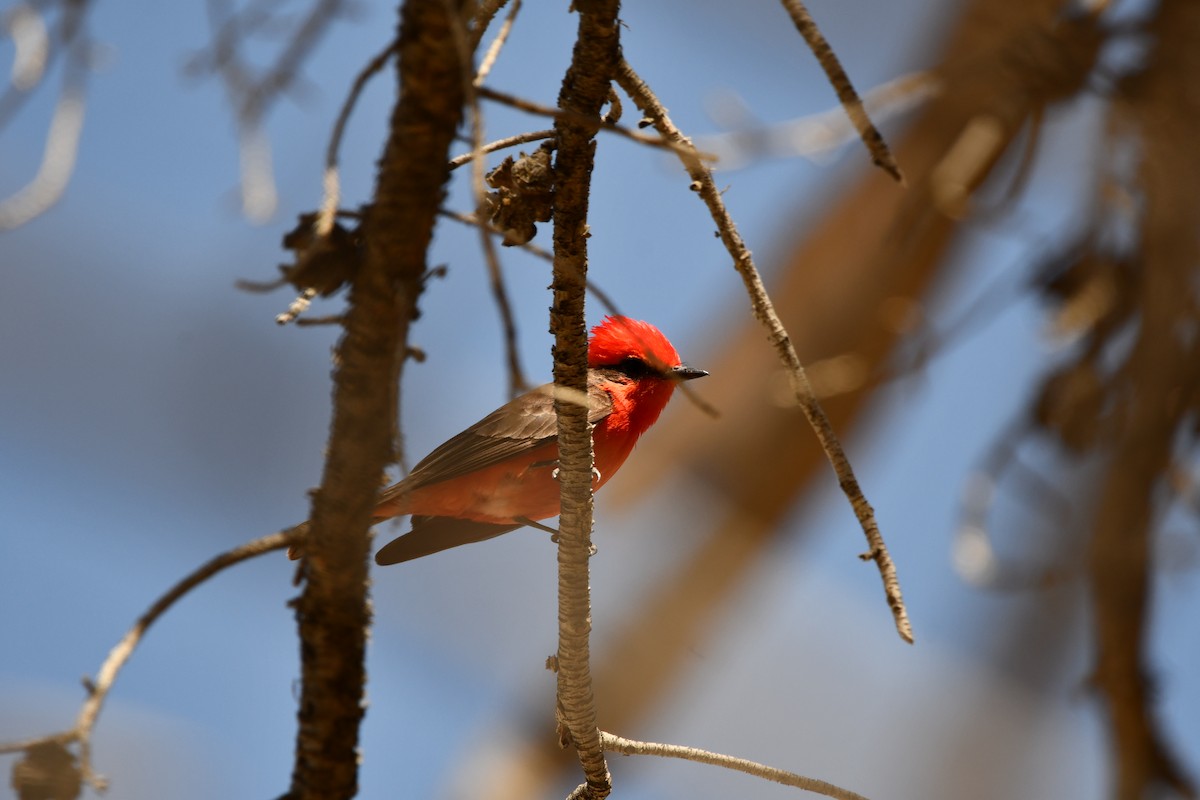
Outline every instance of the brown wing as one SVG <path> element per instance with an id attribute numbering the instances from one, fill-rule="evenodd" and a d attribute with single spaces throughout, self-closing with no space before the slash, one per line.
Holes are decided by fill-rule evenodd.
<path id="1" fill-rule="evenodd" d="M 384 503 L 398 494 L 423 486 L 451 479 L 495 464 L 533 450 L 555 439 L 557 431 L 553 402 L 546 385 L 514 399 L 438 447 L 416 465 L 406 478 L 383 492 L 379 502 Z M 605 418 L 612 412 L 611 398 L 594 377 L 589 377 L 590 419 L 594 425 Z"/>
<path id="2" fill-rule="evenodd" d="M 516 529 L 522 526 L 486 523 L 447 517 L 413 516 L 412 521 L 412 530 L 388 543 L 375 554 L 375 562 L 380 565 L 389 565 L 403 562 L 461 545 L 486 540 Z"/>

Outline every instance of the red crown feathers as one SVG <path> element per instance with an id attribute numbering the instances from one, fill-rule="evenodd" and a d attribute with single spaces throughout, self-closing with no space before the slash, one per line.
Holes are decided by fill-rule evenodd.
<path id="1" fill-rule="evenodd" d="M 593 328 L 589 346 L 589 367 L 614 365 L 630 357 L 641 358 L 657 369 L 668 369 L 679 365 L 681 361 L 679 354 L 661 331 L 650 323 L 621 316 L 609 316 L 600 324 Z"/>

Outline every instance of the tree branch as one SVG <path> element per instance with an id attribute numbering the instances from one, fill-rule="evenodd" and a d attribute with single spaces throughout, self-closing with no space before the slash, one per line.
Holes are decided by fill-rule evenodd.
<path id="1" fill-rule="evenodd" d="M 120 671 L 128 661 L 149 627 L 187 593 L 226 568 L 266 553 L 287 547 L 300 537 L 294 528 L 254 540 L 214 557 L 176 583 L 144 612 L 125 635 L 113 648 L 101 666 L 94 681 L 85 680 L 88 695 L 71 730 L 16 742 L 0 743 L 0 753 L 27 751 L 42 745 L 79 742 L 79 776 L 99 792 L 106 788 L 106 781 L 93 771 L 90 754 L 91 734 L 105 701 Z"/>
<path id="2" fill-rule="evenodd" d="M 324 197 L 314 229 L 317 236 L 326 236 L 331 232 L 340 203 L 339 152 L 346 125 L 361 93 L 370 79 L 383 70 L 389 60 L 396 54 L 397 42 L 393 41 L 364 66 L 353 83 L 344 101 L 337 118 L 326 150 L 324 182 Z"/>
<path id="3" fill-rule="evenodd" d="M 549 325 L 554 335 L 554 381 L 557 386 L 587 393 L 587 332 L 584 314 L 586 287 L 589 188 L 594 163 L 595 135 L 601 126 L 600 112 L 608 97 L 619 52 L 618 0 L 581 0 L 574 5 L 580 17 L 572 61 L 560 89 L 559 106 L 565 112 L 554 116 L 557 147 L 554 168 L 555 177 L 553 299 Z M 590 674 L 590 599 L 588 561 L 591 547 L 593 451 L 587 409 L 556 399 L 561 503 L 559 549 L 559 627 L 557 703 L 564 731 L 577 752 L 587 780 L 581 796 L 603 798 L 611 792 L 611 781 L 601 747 Z"/>
<path id="4" fill-rule="evenodd" d="M 638 741 L 627 739 L 602 731 L 602 742 L 605 750 L 630 755 L 647 755 L 672 758 L 723 767 L 840 800 L 868 800 L 864 796 L 821 780 L 810 778 L 763 764 L 727 755 L 679 745 Z"/>
<path id="5" fill-rule="evenodd" d="M 868 116 L 861 100 L 837 57 L 812 18 L 802 0 L 781 0 L 782 4 L 824 71 L 847 115 L 851 120 L 871 155 L 874 164 L 882 169 L 903 185 L 905 180 L 884 139 Z"/>
<path id="6" fill-rule="evenodd" d="M 392 459 L 399 377 L 407 349 L 408 332 L 426 269 L 426 255 L 448 171 L 446 160 L 464 105 L 462 69 L 452 30 L 462 4 L 433 0 L 407 0 L 400 9 L 398 60 L 400 91 L 379 169 L 374 200 L 365 210 L 361 230 L 364 251 L 361 266 L 352 279 L 344 335 L 338 349 L 329 453 L 321 485 L 314 497 L 302 573 L 307 585 L 295 604 L 301 639 L 301 690 L 296 755 L 289 798 L 350 798 L 357 792 L 357 741 L 364 705 L 364 653 L 370 618 L 367 575 L 371 514 L 385 467 Z"/>
<path id="7" fill-rule="evenodd" d="M 449 165 L 452 170 L 472 161 L 482 155 L 526 143 L 552 138 L 555 132 L 551 129 L 543 129 L 503 138 L 484 145 L 455 157 L 450 160 Z"/>
<path id="8" fill-rule="evenodd" d="M 861 558 L 875 561 L 882 577 L 886 596 L 898 632 L 905 641 L 912 643 L 913 637 L 894 564 L 875 520 L 873 510 L 863 494 L 838 438 L 814 393 L 790 338 L 775 310 L 750 253 L 728 213 L 709 169 L 696 157 L 681 160 L 702 200 L 706 203 L 720 235 L 749 294 L 754 315 L 767 331 L 768 337 L 788 371 L 794 395 L 835 471 L 843 492 L 851 504 L 866 536 L 870 549 Z M 617 69 L 617 81 L 664 138 L 676 146 L 676 151 L 691 148 L 691 142 L 672 123 L 665 109 L 651 90 L 623 58 Z"/>

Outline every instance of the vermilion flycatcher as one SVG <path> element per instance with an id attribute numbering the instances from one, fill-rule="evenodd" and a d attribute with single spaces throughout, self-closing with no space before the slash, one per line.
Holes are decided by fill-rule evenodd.
<path id="1" fill-rule="evenodd" d="M 383 491 L 374 513 L 377 521 L 411 513 L 412 530 L 387 544 L 375 556 L 381 566 L 402 562 L 467 543 L 485 540 L 559 514 L 560 495 L 557 474 L 557 428 L 552 383 L 517 397 L 435 449 L 402 480 Z M 624 463 L 640 436 L 658 419 L 678 382 L 706 376 L 707 372 L 684 365 L 668 339 L 650 323 L 612 315 L 593 329 L 589 344 L 588 406 L 594 441 L 595 489 L 602 487 Z"/>

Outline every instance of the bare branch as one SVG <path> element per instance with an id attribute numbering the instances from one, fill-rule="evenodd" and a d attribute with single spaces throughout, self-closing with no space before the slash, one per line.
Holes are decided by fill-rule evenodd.
<path id="1" fill-rule="evenodd" d="M 265 121 L 272 105 L 301 81 L 301 68 L 330 27 L 330 22 L 346 11 L 349 0 L 313 0 L 307 11 L 292 28 L 291 34 L 270 65 L 259 70 L 244 60 L 245 39 L 280 22 L 280 15 L 263 4 L 251 4 L 246 10 L 234 12 L 224 0 L 209 0 L 207 8 L 214 39 L 208 49 L 192 59 L 189 71 L 195 73 L 211 72 L 218 75 L 234 110 L 238 131 L 241 171 L 242 212 L 254 221 L 263 221 L 273 214 L 278 203 L 271 160 L 270 143 L 265 131 Z M 325 183 L 337 180 L 335 175 Z"/>
<path id="2" fill-rule="evenodd" d="M 296 542 L 303 533 L 298 527 L 263 537 L 244 544 L 216 556 L 187 575 L 159 598 L 137 620 L 128 632 L 113 648 L 101 666 L 94 681 L 86 681 L 89 694 L 78 715 L 74 727 L 67 731 L 17 742 L 0 743 L 0 753 L 26 751 L 39 745 L 50 743 L 64 744 L 78 742 L 80 749 L 80 769 L 84 780 L 99 792 L 104 790 L 107 782 L 94 772 L 91 764 L 90 749 L 91 735 L 104 703 L 120 671 L 127 662 L 151 625 L 187 593 L 226 568 L 266 553 L 285 548 Z"/>
<path id="3" fill-rule="evenodd" d="M 587 392 L 588 348 L 584 308 L 587 280 L 588 205 L 596 135 L 601 126 L 600 112 L 606 101 L 620 52 L 619 0 L 581 0 L 574 5 L 580 19 L 572 60 L 561 87 L 557 105 L 566 113 L 554 113 L 557 147 L 554 168 L 554 259 L 550 327 L 554 335 L 554 384 L 580 392 Z M 558 553 L 558 605 L 557 698 L 560 740 L 573 744 L 586 778 L 580 796 L 597 800 L 611 793 L 611 780 L 600 741 L 590 671 L 590 611 L 589 560 L 593 518 L 592 473 L 594 461 L 588 410 L 556 400 L 561 514 Z"/>
<path id="4" fill-rule="evenodd" d="M 314 227 L 317 236 L 327 236 L 332 229 L 340 205 L 339 166 L 339 150 L 345 127 L 362 91 L 370 79 L 381 71 L 397 52 L 398 43 L 393 40 L 389 45 L 372 59 L 357 76 L 343 104 L 335 123 L 326 152 L 325 162 L 324 197 L 318 217 Z"/>
<path id="5" fill-rule="evenodd" d="M 74 169 L 84 118 L 85 96 L 80 82 L 71 82 L 64 88 L 55 109 L 45 142 L 43 157 L 37 172 L 28 184 L 0 202 L 0 229 L 11 229 L 22 225 L 47 211 L 62 197 Z"/>
<path id="6" fill-rule="evenodd" d="M 92 42 L 86 34 L 86 14 L 90 7 L 88 2 L 63 3 L 60 21 L 53 38 L 58 44 L 53 47 L 43 19 L 33 7 L 19 6 L 8 15 L 7 21 L 16 51 L 10 88 L 0 100 L 0 128 L 41 79 L 51 60 L 62 50 L 67 53 L 62 87 L 46 135 L 42 159 L 35 174 L 26 185 L 0 201 L 0 230 L 16 228 L 43 214 L 60 200 L 74 171 L 83 125 L 86 104 L 85 81 L 90 65 Z"/>
<path id="7" fill-rule="evenodd" d="M 467 225 L 480 227 L 486 230 L 492 237 L 505 238 L 508 234 L 487 221 L 481 220 L 476 216 L 443 209 L 438 212 L 449 218 Z M 625 316 L 608 293 L 603 290 L 593 281 L 588 280 L 586 288 L 604 307 L 608 313 L 617 316 Z M 554 261 L 553 254 L 530 242 L 512 245 L 550 263 Z M 688 385 L 680 383 L 679 389 L 686 391 Z"/>
<path id="8" fill-rule="evenodd" d="M 482 209 L 486 202 L 485 161 L 481 154 L 484 143 L 484 123 L 476 88 L 481 79 L 482 67 L 472 80 L 472 54 L 469 34 L 462 20 L 452 28 L 462 70 L 464 95 L 467 99 L 471 125 L 472 155 L 472 185 L 476 209 Z M 481 227 L 478 232 L 485 263 L 488 270 L 490 287 L 500 315 L 504 337 L 509 379 L 509 397 L 514 398 L 529 387 L 519 357 L 516 327 L 497 251 L 489 233 Z M 494 61 L 505 38 L 520 4 L 519 0 L 514 0 L 505 24 L 497 38 L 498 42 L 489 53 Z"/>
<path id="9" fill-rule="evenodd" d="M 793 393 L 835 471 L 843 492 L 851 504 L 866 536 L 870 550 L 860 558 L 875 561 L 882 578 L 886 596 L 898 632 L 905 641 L 912 643 L 913 636 L 895 567 L 875 520 L 873 510 L 863 494 L 843 449 L 820 403 L 816 397 L 793 345 L 770 300 L 751 255 L 726 209 L 720 193 L 713 180 L 712 171 L 696 158 L 681 159 L 699 194 L 708 207 L 724 244 L 729 252 L 749 294 L 754 315 L 766 329 L 769 339 L 789 373 Z M 661 135 L 681 149 L 691 148 L 691 143 L 674 125 L 655 95 L 623 58 L 617 68 L 617 81 L 638 107 L 652 122 Z"/>
<path id="10" fill-rule="evenodd" d="M 438 207 L 449 172 L 446 164 L 465 101 L 461 63 L 452 32 L 464 4 L 439 0 L 406 0 L 401 7 L 398 59 L 400 85 L 372 202 L 366 207 L 359 233 L 363 242 L 361 263 L 352 274 L 344 337 L 339 345 L 329 448 L 321 488 L 315 493 L 301 571 L 306 584 L 296 606 L 301 638 L 301 692 L 294 772 L 288 797 L 295 800 L 354 796 L 357 792 L 358 734 L 364 710 L 365 648 L 370 619 L 367 564 L 370 545 L 369 529 L 380 480 L 394 453 L 400 375 L 408 351 L 408 326 L 415 316 Z"/>
<path id="11" fill-rule="evenodd" d="M 471 34 L 471 51 L 475 51 L 495 16 L 509 0 L 481 0 L 474 16 Z"/>
<path id="12" fill-rule="evenodd" d="M 61 0 L 52 4 L 34 3 L 20 4 L 5 13 L 5 26 L 13 41 L 14 61 L 9 85 L 0 96 L 0 131 L 4 128 L 26 102 L 35 94 L 33 90 L 64 53 L 68 58 L 85 60 L 92 44 L 87 34 L 87 14 L 94 5 L 90 2 L 69 2 Z M 43 14 L 52 8 L 60 12 L 53 24 L 46 23 Z"/>
<path id="13" fill-rule="evenodd" d="M 476 159 L 482 155 L 522 144 L 549 139 L 555 135 L 553 129 L 544 129 L 511 136 L 485 144 L 471 151 L 452 158 L 449 163 L 449 168 L 453 170 Z"/>
<path id="14" fill-rule="evenodd" d="M 1130 331 L 1092 325 L 1120 343 L 1109 346 L 1122 355 L 1106 400 L 1116 405 L 1115 419 L 1103 425 L 1099 453 L 1107 461 L 1096 501 L 1092 538 L 1087 553 L 1095 634 L 1095 684 L 1108 712 L 1115 781 L 1111 797 L 1132 800 L 1170 791 L 1182 797 L 1197 797 L 1197 785 L 1172 750 L 1157 712 L 1153 668 L 1148 664 L 1155 557 L 1155 534 L 1162 515 L 1162 491 L 1182 442 L 1196 443 L 1195 399 L 1200 391 L 1200 340 L 1182 332 L 1197 321 L 1196 268 L 1200 263 L 1199 216 L 1194 193 L 1200 181 L 1200 153 L 1196 151 L 1194 126 L 1179 121 L 1200 119 L 1200 102 L 1193 88 L 1200 58 L 1194 42 L 1200 33 L 1200 9 L 1191 3 L 1162 3 L 1147 31 L 1158 42 L 1141 70 L 1124 82 L 1122 102 L 1115 105 L 1110 129 L 1137 131 L 1139 160 L 1127 190 L 1141 200 L 1135 204 L 1137 283 L 1127 291 L 1137 318 Z M 1074 294 L 1077 299 L 1088 290 L 1086 282 Z M 1113 141 L 1114 151 L 1130 142 Z"/>
<path id="15" fill-rule="evenodd" d="M 630 755 L 647 755 L 674 758 L 722 767 L 840 800 L 868 800 L 864 796 L 829 783 L 748 760 L 685 746 L 632 740 L 601 731 L 602 742 L 605 750 Z"/>
<path id="16" fill-rule="evenodd" d="M 474 86 L 481 86 L 497 60 L 500 52 L 507 40 L 521 6 L 521 0 L 513 0 L 501 29 L 481 60 L 473 81 Z"/>
<path id="17" fill-rule="evenodd" d="M 781 0 L 782 4 L 824 70 L 842 105 L 869 151 L 875 164 L 903 185 L 906 181 L 881 135 L 869 118 L 857 93 L 832 49 L 810 15 L 802 0 Z"/>

